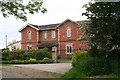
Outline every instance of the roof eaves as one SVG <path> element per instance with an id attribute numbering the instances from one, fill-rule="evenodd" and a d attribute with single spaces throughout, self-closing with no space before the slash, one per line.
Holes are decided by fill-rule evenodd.
<path id="1" fill-rule="evenodd" d="M 29 24 L 27 24 L 18 31 L 20 32 L 28 26 L 29 26 L 37 30 L 39 30 L 39 29 L 28 23 Z"/>
<path id="2" fill-rule="evenodd" d="M 57 29 L 59 27 L 68 21 L 70 21 L 80 26 L 79 23 L 76 22 L 70 19 L 66 19 L 66 20 L 62 22 L 62 23 L 57 26 Z"/>

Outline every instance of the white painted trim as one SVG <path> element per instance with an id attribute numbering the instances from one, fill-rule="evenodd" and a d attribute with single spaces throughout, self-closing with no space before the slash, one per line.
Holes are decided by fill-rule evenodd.
<path id="1" fill-rule="evenodd" d="M 62 22 L 62 23 L 57 26 L 57 29 L 59 27 L 68 21 L 72 22 L 78 25 L 79 26 L 80 26 L 79 23 L 76 22 L 70 19 L 66 19 L 66 20 Z"/>
<path id="2" fill-rule="evenodd" d="M 37 41 L 39 41 L 39 31 L 37 31 Z"/>
<path id="3" fill-rule="evenodd" d="M 29 44 L 27 46 L 27 51 L 28 49 L 29 51 L 28 46 L 31 46 L 33 49 L 33 46 Z"/>
<path id="4" fill-rule="evenodd" d="M 71 37 L 72 33 L 71 35 L 71 27 L 68 27 L 66 30 L 66 36 L 69 37 Z M 68 34 L 68 30 L 70 30 L 70 36 Z"/>
<path id="5" fill-rule="evenodd" d="M 27 32 L 27 39 L 30 40 L 32 39 L 32 31 L 30 30 Z M 30 36 L 29 36 L 29 32 L 30 32 Z M 30 38 L 29 38 L 30 37 Z"/>
<path id="6" fill-rule="evenodd" d="M 37 30 L 39 30 L 39 29 L 35 27 L 28 23 L 29 24 L 27 24 L 18 31 L 20 32 L 28 26 L 33 28 Z"/>
<path id="7" fill-rule="evenodd" d="M 66 54 L 73 54 L 73 43 L 69 43 L 67 44 L 66 45 Z M 72 53 L 67 53 L 67 46 L 70 45 L 71 45 L 72 49 Z"/>
<path id="8" fill-rule="evenodd" d="M 53 39 L 56 38 L 56 31 L 52 31 L 51 36 Z"/>
<path id="9" fill-rule="evenodd" d="M 43 33 L 43 37 L 46 41 L 47 37 L 47 31 L 44 31 Z"/>
<path id="10" fill-rule="evenodd" d="M 58 38 L 59 50 L 58 49 L 59 52 L 59 56 L 60 54 L 60 30 L 58 28 Z"/>

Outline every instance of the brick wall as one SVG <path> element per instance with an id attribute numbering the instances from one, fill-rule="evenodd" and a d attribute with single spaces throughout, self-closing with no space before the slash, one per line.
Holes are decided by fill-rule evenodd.
<path id="1" fill-rule="evenodd" d="M 33 28 L 29 27 L 26 27 L 21 33 L 21 39 L 22 45 L 22 49 L 25 49 L 26 50 L 28 45 L 32 45 L 33 50 L 34 49 L 38 49 L 37 48 L 36 44 L 39 44 L 35 41 L 37 41 L 37 30 Z M 28 40 L 28 31 L 31 31 L 31 40 Z M 31 44 L 31 42 L 32 42 L 32 43 Z"/>
<path id="2" fill-rule="evenodd" d="M 39 40 L 42 41 L 57 41 L 58 39 L 58 31 L 56 30 L 48 30 L 46 31 L 40 31 L 39 36 Z M 56 34 L 55 38 L 52 38 L 52 31 L 55 31 L 55 35 Z M 47 39 L 44 39 L 44 32 L 47 32 Z"/>
<path id="3" fill-rule="evenodd" d="M 66 49 L 66 45 L 68 44 L 72 44 L 72 48 L 73 52 L 72 50 L 73 53 L 77 51 L 78 50 L 84 50 L 89 49 L 85 46 L 88 46 L 82 42 L 86 42 L 84 41 L 77 41 L 78 38 L 82 37 L 82 31 L 80 30 L 80 26 L 78 26 L 78 25 L 74 23 L 69 21 L 70 22 L 67 22 L 61 26 L 59 27 L 60 35 L 59 34 L 60 38 L 60 54 L 58 55 L 63 56 L 70 56 L 73 54 L 67 54 Z M 67 28 L 71 28 L 71 37 L 67 37 Z"/>

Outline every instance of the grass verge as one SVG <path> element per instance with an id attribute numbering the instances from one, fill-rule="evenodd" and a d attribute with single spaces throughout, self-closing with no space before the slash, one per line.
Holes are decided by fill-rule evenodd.
<path id="1" fill-rule="evenodd" d="M 70 59 L 62 58 L 63 59 L 58 59 L 58 62 L 61 63 L 70 63 L 72 61 Z"/>
<path id="2" fill-rule="evenodd" d="M 65 73 L 66 74 L 61 75 L 61 78 L 74 78 L 72 79 L 77 78 L 86 78 L 88 77 L 84 74 L 77 71 L 76 69 L 72 68 L 72 69 Z"/>
<path id="3" fill-rule="evenodd" d="M 7 64 L 0 64 L 0 66 L 10 66 Z"/>

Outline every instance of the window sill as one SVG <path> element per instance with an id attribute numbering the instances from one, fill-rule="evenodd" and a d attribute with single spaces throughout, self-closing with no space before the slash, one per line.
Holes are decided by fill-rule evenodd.
<path id="1" fill-rule="evenodd" d="M 65 53 L 68 54 L 74 54 L 72 53 Z"/>

